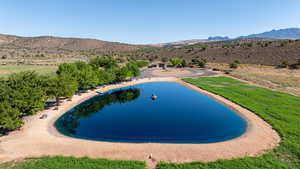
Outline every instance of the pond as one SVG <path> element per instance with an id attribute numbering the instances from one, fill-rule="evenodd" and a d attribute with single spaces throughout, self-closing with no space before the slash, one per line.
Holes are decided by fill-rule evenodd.
<path id="1" fill-rule="evenodd" d="M 202 94 L 180 84 L 173 82 L 154 82 L 141 84 L 109 91 L 101 95 L 96 96 L 78 105 L 59 118 L 55 123 L 57 130 L 63 134 L 68 136 L 85 139 L 114 142 L 147 143 L 209 143 L 225 141 L 235 138 L 243 134 L 247 127 L 247 122 L 240 116 L 230 109 L 214 100 Z M 158 97 L 153 100 L 150 96 L 154 94 Z"/>

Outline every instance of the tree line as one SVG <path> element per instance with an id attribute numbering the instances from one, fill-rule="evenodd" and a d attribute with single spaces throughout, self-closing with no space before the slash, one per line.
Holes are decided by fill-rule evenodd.
<path id="1" fill-rule="evenodd" d="M 185 59 L 176 57 L 173 57 L 169 59 L 169 61 L 172 65 L 172 66 L 176 67 L 177 66 L 185 67 L 189 65 L 196 65 L 200 67 L 201 68 L 205 68 L 205 67 L 207 63 L 208 62 L 204 59 L 199 59 L 195 58 L 191 60 L 192 61 L 188 63 Z M 163 62 L 166 62 L 166 59 L 162 59 Z"/>
<path id="2" fill-rule="evenodd" d="M 116 60 L 109 57 L 99 57 L 92 60 L 88 63 L 83 62 L 65 63 L 59 65 L 57 72 L 52 75 L 39 75 L 37 72 L 29 71 L 11 74 L 8 78 L 4 79 L 5 78 L 0 79 L 0 135 L 19 128 L 22 124 L 22 117 L 34 114 L 44 109 L 46 101 L 50 99 L 55 99 L 58 107 L 61 98 L 71 99 L 75 93 L 83 90 L 96 88 L 97 86 L 114 82 L 118 82 L 130 78 L 138 76 L 140 73 L 139 67 L 147 65 L 144 61 L 133 61 L 121 66 L 117 64 Z"/>

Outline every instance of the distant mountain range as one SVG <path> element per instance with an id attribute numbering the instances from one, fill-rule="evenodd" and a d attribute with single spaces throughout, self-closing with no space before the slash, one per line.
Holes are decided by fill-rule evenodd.
<path id="1" fill-rule="evenodd" d="M 226 36 L 212 36 L 207 39 L 197 39 L 180 41 L 167 43 L 153 44 L 151 44 L 151 46 L 160 47 L 178 47 L 196 44 L 199 43 L 204 43 L 214 41 L 222 41 L 238 39 L 253 39 L 257 38 L 262 39 L 300 39 L 300 28 L 288 28 L 286 29 L 282 29 L 269 31 L 261 33 L 248 35 L 246 36 L 242 36 L 235 38 L 230 38 Z"/>
<path id="2" fill-rule="evenodd" d="M 238 39 L 245 38 L 259 38 L 276 39 L 300 39 L 300 28 L 286 28 L 288 29 L 284 29 L 274 30 L 257 34 L 254 34 L 246 36 L 242 36 L 238 37 Z"/>

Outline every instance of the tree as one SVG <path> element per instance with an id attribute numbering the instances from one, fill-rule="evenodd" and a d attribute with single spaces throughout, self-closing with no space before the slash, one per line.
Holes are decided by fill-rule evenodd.
<path id="1" fill-rule="evenodd" d="M 238 64 L 234 62 L 232 63 L 230 63 L 229 66 L 230 68 L 234 69 L 238 68 Z"/>
<path id="2" fill-rule="evenodd" d="M 6 131 L 9 131 L 17 128 L 21 126 L 22 122 L 21 117 L 20 119 L 21 114 L 16 108 L 12 108 L 11 105 L 11 103 L 9 99 L 9 93 L 13 91 L 8 87 L 7 82 L 6 80 L 2 79 L 0 79 L 0 135 L 6 133 Z"/>
<path id="3" fill-rule="evenodd" d="M 27 72 L 15 73 L 11 75 L 10 75 L 7 81 L 7 85 L 10 91 L 8 93 L 9 98 L 8 101 L 11 105 L 11 107 L 15 108 L 24 115 L 31 115 L 44 108 L 46 96 L 44 91 L 43 90 L 42 79 L 37 74 L 37 73 L 29 71 L 25 71 Z"/>
<path id="4" fill-rule="evenodd" d="M 2 132 L 2 134 L 6 132 L 6 131 L 10 131 L 20 127 L 22 124 L 22 119 L 20 118 L 21 114 L 16 108 L 12 108 L 10 104 L 9 103 L 5 101 L 6 102 L 0 102 L 0 135 Z"/>
<path id="5" fill-rule="evenodd" d="M 193 64 L 197 64 L 200 68 L 205 68 L 207 63 L 207 60 L 202 58 L 201 59 L 193 58 L 192 61 Z"/>
<path id="6" fill-rule="evenodd" d="M 62 74 L 66 74 L 70 75 L 73 79 L 77 81 L 78 79 L 78 69 L 75 63 L 62 63 L 64 64 L 60 64 L 56 73 L 59 75 Z"/>
<path id="7" fill-rule="evenodd" d="M 57 106 L 59 106 L 60 98 L 61 97 L 72 98 L 73 94 L 74 95 L 78 88 L 78 83 L 73 79 L 72 79 L 70 75 L 64 74 L 60 74 L 62 75 L 50 76 L 48 77 L 47 82 L 47 86 L 45 90 L 49 98 L 55 98 L 56 100 Z"/>
<path id="8" fill-rule="evenodd" d="M 206 61 L 204 60 L 199 60 L 198 65 L 200 68 L 205 68 L 206 66 Z"/>
<path id="9" fill-rule="evenodd" d="M 0 78 L 0 103 L 6 101 L 10 100 L 9 99 L 9 95 L 8 95 L 11 90 L 8 86 L 7 83 L 7 81 L 2 78 Z"/>
<path id="10" fill-rule="evenodd" d="M 121 81 L 121 80 L 125 80 L 126 78 L 130 76 L 130 73 L 127 66 L 126 66 L 116 69 L 116 74 L 115 72 L 116 76 L 116 80 Z"/>
<path id="11" fill-rule="evenodd" d="M 130 63 L 129 63 L 125 66 L 127 67 L 129 72 L 131 73 L 129 73 L 130 75 L 128 76 L 132 77 L 136 77 L 140 75 L 140 71 L 138 66 L 134 64 Z"/>
<path id="12" fill-rule="evenodd" d="M 160 60 L 165 63 L 166 62 L 169 60 L 165 57 L 164 57 Z"/>
<path id="13" fill-rule="evenodd" d="M 287 68 L 289 65 L 290 64 L 286 61 L 282 61 L 280 65 L 278 65 L 278 67 L 283 68 Z"/>
<path id="14" fill-rule="evenodd" d="M 113 58 L 106 56 L 102 56 L 91 60 L 90 63 L 92 65 L 96 67 L 97 68 L 102 67 L 106 69 L 110 69 L 116 67 L 117 67 L 117 63 L 116 60 L 113 59 Z"/>
<path id="15" fill-rule="evenodd" d="M 109 81 L 106 80 L 108 79 L 107 75 L 108 76 L 106 71 L 98 69 L 100 70 L 97 71 L 98 85 L 99 85 L 103 84 Z"/>
<path id="16" fill-rule="evenodd" d="M 182 64 L 183 67 L 186 67 L 187 65 L 187 63 L 185 59 L 183 59 L 181 64 Z"/>
<path id="17" fill-rule="evenodd" d="M 240 64 L 240 61 L 239 60 L 235 60 L 234 63 L 239 64 Z"/>
<path id="18" fill-rule="evenodd" d="M 116 80 L 116 71 L 112 69 L 108 69 L 110 70 L 106 70 L 103 75 L 104 77 L 103 78 L 105 81 L 105 83 L 112 82 Z"/>
<path id="19" fill-rule="evenodd" d="M 176 66 L 181 64 L 182 63 L 182 59 L 181 58 L 173 57 L 174 58 L 170 58 L 170 60 L 169 60 L 173 66 Z"/>
<path id="20" fill-rule="evenodd" d="M 139 68 L 145 67 L 149 65 L 149 62 L 148 61 L 140 60 L 138 61 L 131 61 L 130 63 L 135 65 Z"/>
<path id="21" fill-rule="evenodd" d="M 59 75 L 66 75 L 66 74 L 70 75 L 72 79 L 76 80 L 80 89 L 86 89 L 95 87 L 98 83 L 98 77 L 97 73 L 98 68 L 95 68 L 95 67 L 85 63 L 86 62 L 76 62 L 74 63 L 65 63 L 59 66 L 57 73 Z"/>
<path id="22" fill-rule="evenodd" d="M 98 76 L 97 74 L 98 70 L 99 69 L 89 64 L 87 64 L 84 62 L 76 62 L 74 63 L 67 63 L 61 64 L 58 68 L 57 74 L 60 75 L 70 75 L 72 80 L 74 80 L 78 82 L 78 87 L 81 89 L 86 89 L 96 87 L 96 86 L 98 83 Z"/>

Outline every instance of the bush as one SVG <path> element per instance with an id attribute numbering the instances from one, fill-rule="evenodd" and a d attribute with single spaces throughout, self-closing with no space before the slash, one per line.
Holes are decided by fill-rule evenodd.
<path id="1" fill-rule="evenodd" d="M 187 65 L 187 63 L 185 59 L 183 59 L 181 65 L 183 66 L 181 67 L 186 67 Z"/>
<path id="2" fill-rule="evenodd" d="M 279 68 L 287 68 L 289 65 L 287 61 L 282 61 L 281 64 L 278 65 Z"/>
<path id="3" fill-rule="evenodd" d="M 130 62 L 130 63 L 135 65 L 140 68 L 145 67 L 146 67 L 150 64 L 149 63 L 148 61 L 141 60 L 139 61 L 134 61 Z"/>
<path id="4" fill-rule="evenodd" d="M 101 67 L 106 68 L 104 69 L 108 69 L 112 68 L 117 67 L 117 63 L 116 60 L 115 60 L 108 56 L 102 56 L 91 60 L 90 63 L 92 65 L 98 68 Z"/>
<path id="5" fill-rule="evenodd" d="M 239 60 L 235 60 L 234 63 L 239 64 L 240 64 L 240 61 Z"/>
<path id="6" fill-rule="evenodd" d="M 298 59 L 297 62 L 288 66 L 290 69 L 300 69 L 300 59 Z"/>
<path id="7" fill-rule="evenodd" d="M 163 62 L 167 62 L 168 60 L 168 58 L 164 57 L 160 60 Z"/>
<path id="8" fill-rule="evenodd" d="M 214 68 L 211 70 L 216 71 L 220 71 L 220 69 L 218 68 Z"/>
<path id="9" fill-rule="evenodd" d="M 293 64 L 289 65 L 289 68 L 292 69 L 299 69 L 300 67 L 300 65 L 296 64 Z"/>
<path id="10" fill-rule="evenodd" d="M 238 68 L 238 64 L 234 62 L 235 63 L 230 63 L 229 66 L 230 68 L 234 69 Z"/>
<path id="11" fill-rule="evenodd" d="M 207 60 L 202 58 L 200 59 L 198 59 L 194 58 L 193 60 L 192 58 L 192 63 L 195 64 L 196 64 L 201 68 L 205 68 L 207 63 Z"/>
<path id="12" fill-rule="evenodd" d="M 224 73 L 226 74 L 230 74 L 230 71 L 229 70 L 225 70 Z"/>
<path id="13" fill-rule="evenodd" d="M 202 59 L 200 61 L 199 59 L 198 66 L 201 68 L 205 68 L 206 66 L 206 61 Z"/>

